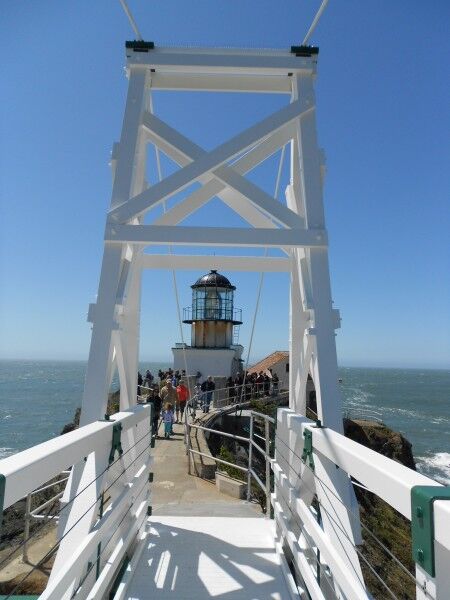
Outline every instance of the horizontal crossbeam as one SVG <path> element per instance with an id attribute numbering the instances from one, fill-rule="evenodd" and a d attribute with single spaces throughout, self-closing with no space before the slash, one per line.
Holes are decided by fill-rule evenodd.
<path id="1" fill-rule="evenodd" d="M 325 230 L 283 229 L 198 227 L 172 226 L 136 225 L 110 225 L 106 226 L 105 241 L 119 243 L 130 243 L 144 245 L 162 245 L 167 244 L 197 246 L 237 246 L 276 247 L 322 247 L 327 246 L 327 236 Z"/>
<path id="2" fill-rule="evenodd" d="M 170 254 L 141 254 L 140 259 L 140 264 L 143 269 L 200 270 L 204 271 L 212 269 L 223 271 L 266 272 L 291 272 L 292 265 L 290 259 L 281 257 L 241 256 L 180 255 Z"/>
<path id="3" fill-rule="evenodd" d="M 171 72 L 167 73 L 156 72 L 152 73 L 151 84 L 152 90 L 178 91 L 198 91 L 252 93 L 274 93 L 291 94 L 292 90 L 291 78 L 287 74 L 268 76 L 270 75 L 255 75 L 251 76 L 219 74 L 185 74 Z"/>
<path id="4" fill-rule="evenodd" d="M 193 162 L 142 193 L 132 198 L 109 212 L 109 221 L 125 222 L 143 213 L 170 196 L 184 189 L 202 176 L 224 164 L 238 154 L 250 148 L 263 138 L 273 132 L 277 131 L 286 124 L 293 121 L 301 115 L 303 110 L 302 103 L 297 100 L 242 132 L 210 152 L 204 154 Z"/>
<path id="5" fill-rule="evenodd" d="M 176 48 L 162 48 L 153 48 L 147 52 L 137 52 L 130 48 L 126 50 L 129 66 L 136 65 L 144 65 L 154 69 L 158 72 L 177 72 L 201 74 L 217 74 L 221 73 L 238 74 L 245 74 L 274 75 L 294 73 L 310 73 L 314 72 L 317 56 L 299 57 L 289 51 L 276 50 L 272 51 L 258 50 L 249 51 L 224 49 Z"/>

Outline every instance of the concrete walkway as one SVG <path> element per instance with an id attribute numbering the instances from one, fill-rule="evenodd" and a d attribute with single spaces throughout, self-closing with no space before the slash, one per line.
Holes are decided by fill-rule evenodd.
<path id="1" fill-rule="evenodd" d="M 214 483 L 188 475 L 182 425 L 174 425 L 174 435 L 170 440 L 158 439 L 155 446 L 154 479 L 152 486 L 152 498 L 153 512 L 148 521 L 148 535 L 143 543 L 135 571 L 128 569 L 123 580 L 126 590 L 123 597 L 129 600 L 201 600 L 221 598 L 228 600 L 291 600 L 299 597 L 289 591 L 281 562 L 274 545 L 274 522 L 263 517 L 260 506 L 219 494 Z"/>
<path id="2" fill-rule="evenodd" d="M 259 505 L 236 499 L 222 494 L 218 492 L 214 483 L 188 474 L 186 448 L 184 442 L 184 427 L 180 424 L 174 424 L 174 436 L 169 440 L 164 439 L 162 425 L 160 428 L 154 451 L 154 481 L 151 487 L 152 495 L 153 516 L 165 515 L 180 516 L 206 516 L 263 517 Z"/>

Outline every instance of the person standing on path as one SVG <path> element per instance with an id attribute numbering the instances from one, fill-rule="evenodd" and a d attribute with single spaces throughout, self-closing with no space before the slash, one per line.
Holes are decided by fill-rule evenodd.
<path id="1" fill-rule="evenodd" d="M 180 415 L 180 422 L 184 421 L 183 420 L 183 416 L 186 405 L 186 403 L 189 398 L 189 391 L 184 382 L 184 380 L 180 380 L 180 382 L 176 389 L 178 398 L 178 402 Z M 178 408 L 176 414 L 177 422 L 179 417 Z"/>
<path id="2" fill-rule="evenodd" d="M 173 423 L 174 419 L 173 406 L 170 402 L 166 402 L 165 409 L 163 413 L 164 431 L 164 436 L 167 440 L 173 433 Z"/>
<path id="3" fill-rule="evenodd" d="M 168 402 L 172 404 L 172 409 L 175 405 L 177 414 L 178 414 L 179 410 L 178 399 L 176 388 L 173 386 L 171 378 L 167 378 L 165 385 L 161 390 L 160 394 L 161 400 L 164 405 Z"/>
<path id="4" fill-rule="evenodd" d="M 201 388 L 203 392 L 203 412 L 208 413 L 210 408 L 210 404 L 212 400 L 213 392 L 215 389 L 215 384 L 210 375 L 207 379 L 203 382 Z"/>

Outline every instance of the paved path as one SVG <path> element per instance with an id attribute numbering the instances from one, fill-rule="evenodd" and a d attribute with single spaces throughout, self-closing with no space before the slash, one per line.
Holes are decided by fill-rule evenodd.
<path id="1" fill-rule="evenodd" d="M 151 487 L 153 512 L 154 516 L 166 515 L 209 516 L 258 517 L 262 517 L 259 505 L 240 500 L 221 494 L 217 490 L 214 482 L 203 480 L 188 474 L 187 469 L 187 459 L 183 437 L 184 427 L 180 424 L 174 424 L 174 435 L 170 440 L 158 439 L 154 450 L 154 481 Z M 163 435 L 161 427 L 159 433 L 161 437 Z"/>
<path id="2" fill-rule="evenodd" d="M 214 598 L 228 600 L 287 600 L 291 599 L 274 545 L 274 522 L 263 518 L 259 505 L 239 500 L 220 494 L 213 483 L 188 475 L 182 425 L 174 425 L 174 437 L 170 440 L 158 439 L 155 446 L 154 481 L 152 485 L 152 497 L 153 513 L 149 521 L 149 534 L 144 543 L 143 549 L 125 596 L 129 600 L 201 600 Z"/>

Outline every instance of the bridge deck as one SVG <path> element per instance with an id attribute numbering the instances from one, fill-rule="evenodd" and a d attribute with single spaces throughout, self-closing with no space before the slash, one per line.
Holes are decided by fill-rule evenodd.
<path id="1" fill-rule="evenodd" d="M 287 600 L 292 599 L 274 545 L 274 522 L 261 518 L 158 516 L 150 519 L 150 532 L 125 596 L 129 600 L 165 599 L 200 600 L 212 598 L 225 598 L 229 600 Z"/>

